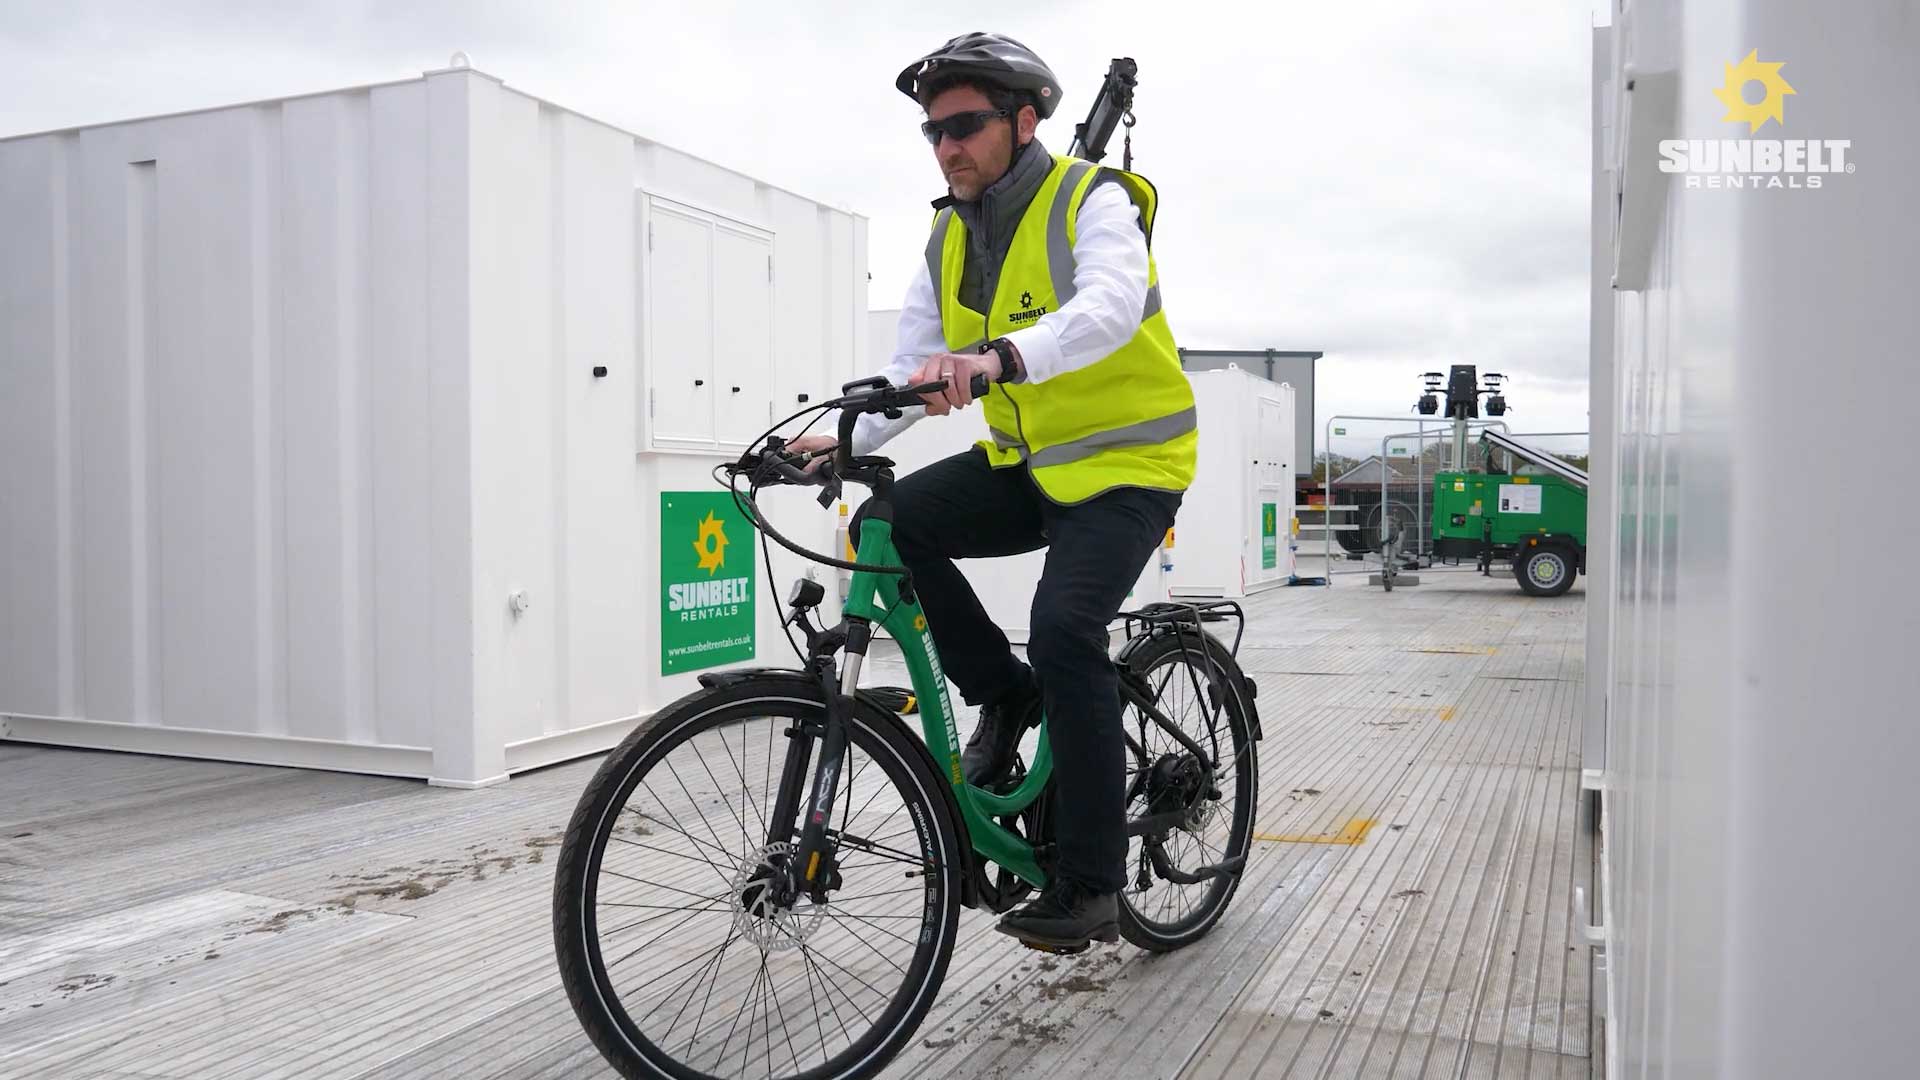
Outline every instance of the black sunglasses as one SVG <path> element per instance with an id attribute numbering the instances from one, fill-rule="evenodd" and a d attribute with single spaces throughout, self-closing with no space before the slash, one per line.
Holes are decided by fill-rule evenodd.
<path id="1" fill-rule="evenodd" d="M 991 120 L 1008 117 L 1012 114 L 1006 109 L 956 113 L 940 120 L 929 120 L 921 124 L 921 130 L 930 145 L 937 146 L 943 134 L 957 141 L 962 141 L 981 131 Z"/>

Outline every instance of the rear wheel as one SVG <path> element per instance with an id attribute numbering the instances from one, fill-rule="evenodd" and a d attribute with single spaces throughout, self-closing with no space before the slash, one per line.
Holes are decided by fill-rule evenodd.
<path id="1" fill-rule="evenodd" d="M 1129 650 L 1126 663 L 1156 708 L 1204 752 L 1198 756 L 1135 706 L 1129 705 L 1125 719 L 1130 742 L 1127 815 L 1129 820 L 1178 810 L 1184 815 L 1178 826 L 1129 840 L 1128 881 L 1120 892 L 1118 922 L 1121 933 L 1137 947 L 1166 952 L 1199 940 L 1220 919 L 1237 888 L 1250 842 L 1257 790 L 1257 768 L 1249 709 L 1241 696 L 1241 675 L 1224 648 L 1214 644 L 1203 653 L 1202 632 L 1184 635 L 1164 634 Z M 1206 874 L 1206 868 L 1232 863 L 1229 872 Z"/>
<path id="2" fill-rule="evenodd" d="M 953 945 L 962 896 L 958 832 L 923 747 L 877 707 L 859 706 L 851 720 L 829 836 L 839 841 L 824 898 L 786 894 L 784 872 L 798 839 L 797 821 L 769 821 L 791 754 L 810 781 L 825 717 L 819 689 L 800 679 L 770 677 L 694 694 L 645 723 L 609 755 L 581 798 L 560 850 L 554 897 L 556 950 L 569 999 L 593 1043 L 624 1076 L 654 1078 L 763 1077 L 858 1078 L 876 1073 L 910 1040 L 938 991 Z"/>
<path id="3" fill-rule="evenodd" d="M 1514 572 L 1523 591 L 1532 596 L 1551 597 L 1562 595 L 1571 588 L 1575 575 L 1575 563 L 1571 553 L 1559 545 L 1542 545 L 1537 547 L 1527 548 L 1514 560 Z"/>

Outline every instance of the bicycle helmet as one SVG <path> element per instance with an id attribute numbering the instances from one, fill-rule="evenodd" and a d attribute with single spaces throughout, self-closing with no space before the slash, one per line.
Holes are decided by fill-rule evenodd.
<path id="1" fill-rule="evenodd" d="M 1060 85 L 1050 68 L 1035 53 L 1013 38 L 999 34 L 975 32 L 956 37 L 905 67 L 896 80 L 896 88 L 919 104 L 919 88 L 933 79 L 950 75 L 966 75 L 1009 90 L 1027 93 L 1040 119 L 1049 118 L 1057 107 L 1062 93 Z"/>

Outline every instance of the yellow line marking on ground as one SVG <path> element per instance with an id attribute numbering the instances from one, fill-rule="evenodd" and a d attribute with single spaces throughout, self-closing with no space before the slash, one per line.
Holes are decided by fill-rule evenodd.
<path id="1" fill-rule="evenodd" d="M 1336 834 L 1291 834 L 1287 835 L 1256 833 L 1252 839 L 1268 842 L 1343 845 L 1357 845 L 1363 842 L 1371 829 L 1376 823 L 1375 819 L 1356 818 L 1348 821 Z"/>
<path id="2" fill-rule="evenodd" d="M 1451 655 L 1493 655 L 1498 652 L 1496 647 L 1463 647 L 1461 648 L 1417 648 L 1405 650 L 1410 652 L 1428 654 Z"/>
<path id="3" fill-rule="evenodd" d="M 1455 710 L 1455 706 L 1446 706 L 1440 710 L 1438 719 L 1443 722 L 1454 720 Z"/>

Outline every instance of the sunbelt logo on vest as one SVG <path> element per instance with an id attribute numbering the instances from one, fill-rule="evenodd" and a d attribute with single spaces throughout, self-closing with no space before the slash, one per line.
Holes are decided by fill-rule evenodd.
<path id="1" fill-rule="evenodd" d="M 1048 310 L 1047 306 L 1033 307 L 1034 299 L 1031 291 L 1023 291 L 1019 300 L 1022 310 L 1010 313 L 1009 318 L 1016 323 L 1024 323 L 1039 319 L 1046 314 Z"/>
<path id="2" fill-rule="evenodd" d="M 1760 138 L 1670 139 L 1659 142 L 1661 172 L 1684 174 L 1686 189 L 1731 190 L 1767 189 L 1815 190 L 1824 188 L 1835 176 L 1854 173 L 1855 165 L 1849 159 L 1851 139 L 1815 138 Z M 1784 61 L 1761 61 L 1755 49 L 1738 63 L 1725 64 L 1725 84 L 1710 91 L 1726 108 L 1722 121 L 1746 126 L 1748 135 L 1758 134 L 1768 123 L 1785 128 L 1786 99 L 1799 93 L 1783 76 Z"/>
<path id="3" fill-rule="evenodd" d="M 663 673 L 694 670 L 752 658 L 755 652 L 753 531 L 728 494 L 700 492 L 663 492 L 661 498 L 661 632 Z"/>

